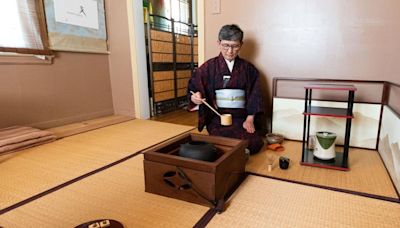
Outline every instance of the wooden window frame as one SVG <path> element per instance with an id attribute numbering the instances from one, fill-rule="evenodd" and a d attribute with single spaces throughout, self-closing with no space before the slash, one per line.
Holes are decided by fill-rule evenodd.
<path id="1" fill-rule="evenodd" d="M 43 49 L 20 48 L 18 48 L 0 47 L 0 52 L 11 52 L 21 54 L 43 55 L 53 55 L 53 52 L 50 50 L 49 45 L 47 33 L 47 29 L 44 10 L 44 1 L 42 0 L 35 0 L 36 2 L 35 6 L 39 24 L 40 34 L 43 46 Z"/>

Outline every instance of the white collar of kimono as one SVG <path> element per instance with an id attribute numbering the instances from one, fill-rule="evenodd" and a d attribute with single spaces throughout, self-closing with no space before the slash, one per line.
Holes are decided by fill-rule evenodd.
<path id="1" fill-rule="evenodd" d="M 231 72 L 232 72 L 235 60 L 230 61 L 225 59 L 225 63 L 226 62 L 228 67 L 230 71 Z"/>

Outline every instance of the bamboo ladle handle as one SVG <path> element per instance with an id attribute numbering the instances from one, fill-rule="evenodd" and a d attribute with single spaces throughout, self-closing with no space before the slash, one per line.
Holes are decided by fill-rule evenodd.
<path id="1" fill-rule="evenodd" d="M 204 100 L 206 99 L 202 99 L 202 103 L 206 105 L 214 112 L 219 116 L 221 117 L 223 116 L 210 105 Z M 189 92 L 194 95 L 195 93 L 192 91 Z"/>

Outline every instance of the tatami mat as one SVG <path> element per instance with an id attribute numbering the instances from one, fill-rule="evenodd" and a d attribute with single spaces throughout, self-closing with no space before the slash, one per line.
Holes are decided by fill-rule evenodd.
<path id="1" fill-rule="evenodd" d="M 291 183 L 250 175 L 242 184 L 232 198 L 228 208 L 224 213 L 216 215 L 211 221 L 207 227 L 309 227 L 363 227 L 400 227 L 400 204 L 359 196 Z"/>
<path id="2" fill-rule="evenodd" d="M 193 129 L 193 127 L 158 122 L 147 120 L 139 120 L 134 120 L 102 128 L 65 138 L 58 140 L 54 142 L 0 157 L 0 209 L 3 209 L 20 201 L 84 174 L 123 158 L 134 153 Z"/>
<path id="3" fill-rule="evenodd" d="M 246 167 L 247 171 L 258 174 L 298 182 L 322 186 L 357 192 L 396 199 L 399 198 L 384 165 L 377 151 L 355 148 L 350 148 L 349 155 L 349 171 L 341 171 L 329 169 L 314 167 L 300 165 L 301 157 L 301 142 L 291 141 L 288 140 L 283 143 L 285 150 L 281 152 L 277 152 L 265 149 L 259 153 L 250 157 Z M 279 168 L 279 156 L 289 157 L 291 161 L 289 169 L 283 170 Z M 272 171 L 268 171 L 267 164 L 273 159 L 273 167 Z"/>
<path id="4" fill-rule="evenodd" d="M 144 192 L 143 154 L 135 157 L 103 171 L 72 184 L 23 206 L 6 213 L 0 216 L 0 226 L 9 227 L 66 227 L 70 228 L 86 222 L 98 219 L 113 219 L 119 221 L 126 227 L 192 227 L 203 215 L 209 208 L 179 200 Z"/>

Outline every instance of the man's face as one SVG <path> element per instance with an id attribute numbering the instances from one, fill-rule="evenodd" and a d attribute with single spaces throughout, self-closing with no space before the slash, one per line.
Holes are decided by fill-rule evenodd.
<path id="1" fill-rule="evenodd" d="M 239 52 L 242 44 L 240 41 L 220 40 L 222 41 L 218 41 L 218 44 L 220 48 L 220 50 L 223 56 L 226 60 L 231 61 L 235 59 Z"/>

